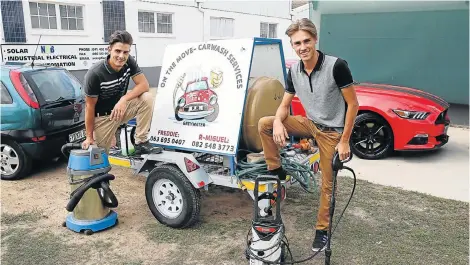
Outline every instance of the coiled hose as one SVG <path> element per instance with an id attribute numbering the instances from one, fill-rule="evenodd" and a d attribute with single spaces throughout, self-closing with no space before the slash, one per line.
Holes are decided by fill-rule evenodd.
<path id="1" fill-rule="evenodd" d="M 318 191 L 317 187 L 317 183 L 313 173 L 309 165 L 303 164 L 300 163 L 288 158 L 286 150 L 281 150 L 280 155 L 282 168 L 284 169 L 286 173 L 294 179 L 292 183 L 298 182 L 303 189 L 307 192 L 312 193 Z M 239 179 L 254 179 L 260 175 L 270 175 L 265 160 L 254 162 L 248 162 L 246 158 L 237 163 L 235 174 Z M 253 153 L 247 150 L 239 150 L 244 152 Z"/>

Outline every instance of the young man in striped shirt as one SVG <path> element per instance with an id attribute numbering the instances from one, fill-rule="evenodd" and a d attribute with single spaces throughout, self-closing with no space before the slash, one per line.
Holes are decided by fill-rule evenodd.
<path id="1" fill-rule="evenodd" d="M 151 122 L 153 107 L 153 98 L 149 91 L 149 84 L 145 76 L 139 67 L 135 59 L 130 55 L 130 51 L 133 41 L 131 34 L 126 31 L 116 31 L 110 36 L 108 52 L 107 58 L 91 66 L 85 75 L 84 90 L 86 97 L 86 110 L 85 117 L 86 139 L 82 144 L 82 148 L 87 149 L 90 144 L 95 144 L 100 147 L 105 148 L 108 153 L 116 131 L 121 124 L 126 123 L 131 119 L 136 118 L 137 125 L 135 137 L 136 144 L 135 149 L 137 155 L 142 154 L 157 153 L 161 152 L 161 148 L 152 146 L 148 140 L 148 136 Z M 130 77 L 136 85 L 132 90 L 127 93 Z"/>

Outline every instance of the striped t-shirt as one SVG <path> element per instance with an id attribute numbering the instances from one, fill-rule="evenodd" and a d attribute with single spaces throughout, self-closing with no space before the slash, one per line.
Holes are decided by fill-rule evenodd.
<path id="1" fill-rule="evenodd" d="M 105 59 L 92 65 L 85 75 L 84 90 L 85 95 L 91 97 L 98 97 L 98 98 L 95 108 L 95 114 L 98 113 L 101 115 L 109 115 L 114 106 L 127 91 L 127 86 L 128 88 L 130 78 L 142 72 L 135 60 L 132 56 L 129 56 L 126 63 L 119 72 L 114 70 L 108 63 L 109 56 Z"/>

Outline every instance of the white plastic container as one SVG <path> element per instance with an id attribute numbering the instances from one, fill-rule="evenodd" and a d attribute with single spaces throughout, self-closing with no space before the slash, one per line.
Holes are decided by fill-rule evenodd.
<path id="1" fill-rule="evenodd" d="M 133 155 L 135 152 L 135 148 L 132 143 L 130 139 L 131 135 L 132 127 L 126 127 L 126 129 L 121 129 L 120 138 L 121 154 L 125 156 L 129 155 Z M 126 137 L 125 132 L 127 129 L 127 150 L 126 147 Z M 129 153 L 127 152 L 128 150 L 129 152 Z"/>

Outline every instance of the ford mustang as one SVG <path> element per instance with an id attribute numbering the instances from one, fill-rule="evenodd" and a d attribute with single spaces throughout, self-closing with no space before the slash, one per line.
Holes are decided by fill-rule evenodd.
<path id="1" fill-rule="evenodd" d="M 379 159 L 385 157 L 394 151 L 421 150 L 430 150 L 438 148 L 446 144 L 449 138 L 447 132 L 450 122 L 448 113 L 449 103 L 436 95 L 416 89 L 392 85 L 365 83 L 358 83 L 355 87 L 360 107 L 350 140 L 351 150 L 356 156 L 365 159 Z M 295 96 L 292 105 L 292 115 L 305 115 L 305 111 L 299 99 Z"/>

